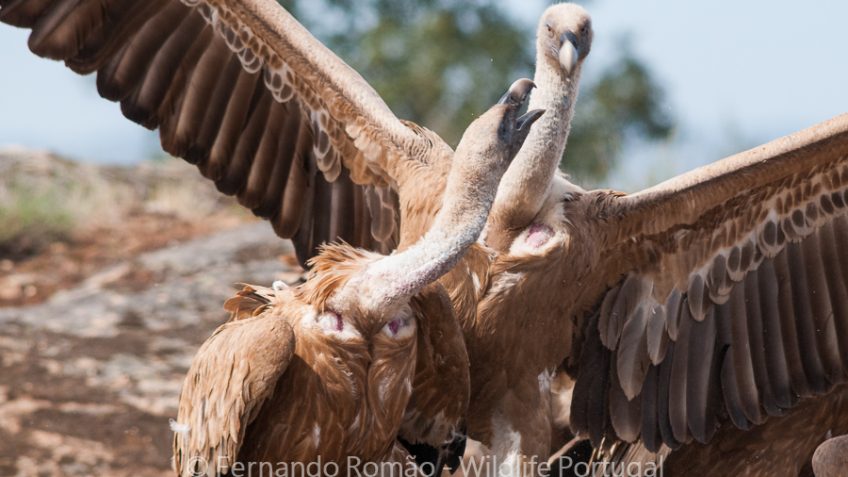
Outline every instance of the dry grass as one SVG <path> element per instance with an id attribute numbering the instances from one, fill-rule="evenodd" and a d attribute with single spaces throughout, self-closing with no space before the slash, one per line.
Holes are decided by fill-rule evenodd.
<path id="1" fill-rule="evenodd" d="M 35 191 L 19 185 L 13 185 L 5 190 L 0 205 L 0 256 L 18 256 L 36 253 L 52 242 L 66 240 L 70 238 L 76 223 L 73 211 L 57 192 L 48 190 Z"/>
<path id="2" fill-rule="evenodd" d="M 76 237 L 95 228 L 115 226 L 125 220 L 128 215 L 149 214 L 172 217 L 188 222 L 197 222 L 213 216 L 229 215 L 244 218 L 244 212 L 231 200 L 224 197 L 190 165 L 171 159 L 150 162 L 131 167 L 100 166 L 73 162 L 45 152 L 24 150 L 0 150 L 0 259 L 19 259 L 37 254 L 53 243 L 72 241 Z"/>

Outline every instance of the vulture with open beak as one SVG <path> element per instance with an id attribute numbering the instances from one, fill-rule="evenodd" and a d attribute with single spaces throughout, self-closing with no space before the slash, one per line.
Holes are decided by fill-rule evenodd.
<path id="1" fill-rule="evenodd" d="M 163 149 L 192 163 L 224 193 L 235 195 L 241 204 L 270 221 L 279 236 L 292 239 L 301 264 L 315 256 L 321 243 L 338 240 L 377 252 L 406 249 L 432 227 L 447 187 L 453 150 L 431 131 L 395 117 L 374 90 L 355 72 L 318 41 L 273 0 L 59 0 L 0 0 L 0 22 L 32 29 L 28 46 L 37 55 L 63 61 L 78 74 L 97 73 L 97 89 L 104 98 L 119 102 L 124 115 L 147 128 L 159 128 Z M 467 390 L 449 388 L 429 395 L 417 392 L 419 382 L 436 388 L 456 381 L 462 389 L 462 373 L 417 373 L 406 425 L 434 435 L 456 424 L 467 401 Z M 251 288 L 229 304 L 231 308 L 266 312 L 275 301 L 294 295 Z M 448 286 L 465 281 L 467 269 L 485 269 L 487 253 L 474 243 L 459 266 L 442 279 Z M 476 301 L 453 301 L 455 314 L 474 315 Z M 463 184 L 460 192 L 473 201 L 486 190 Z M 277 364 L 296 358 L 292 350 L 277 350 Z M 348 261 L 363 266 L 375 257 L 356 253 Z M 431 349 L 430 358 L 442 364 L 449 357 L 440 349 Z M 541 114 L 537 111 L 520 120 L 523 132 Z M 531 83 L 524 81 L 512 88 L 523 98 Z M 332 248 L 314 264 L 327 263 L 340 249 Z M 413 448 L 419 442 L 401 432 L 401 437 Z M 290 333 L 279 327 L 274 330 L 284 342 Z M 458 327 L 452 334 L 436 329 L 438 336 L 461 336 Z M 440 403 L 447 398 L 463 405 L 451 407 Z M 419 367 L 426 367 L 419 348 Z M 452 424 L 433 425 L 433 418 Z M 230 339 L 231 332 L 212 339 Z M 464 351 L 453 357 L 461 363 Z M 327 323 L 333 318 L 317 314 Z M 267 369 L 271 376 L 281 369 Z"/>
<path id="2" fill-rule="evenodd" d="M 343 466 L 368 461 L 408 464 L 406 451 L 398 442 L 413 446 L 425 444 L 442 453 L 423 470 L 428 475 L 440 475 L 442 465 L 460 457 L 447 455 L 461 431 L 462 418 L 468 402 L 468 362 L 457 321 L 444 289 L 434 281 L 456 264 L 482 231 L 499 181 L 539 113 L 533 111 L 519 118 L 517 112 L 533 83 L 528 80 L 516 82 L 502 102 L 470 124 L 454 156 L 442 205 L 426 235 L 403 250 L 387 257 L 346 245 L 325 245 L 310 261 L 312 266 L 307 282 L 294 288 L 263 289 L 249 286 L 225 304 L 234 319 L 218 328 L 198 352 L 187 375 L 181 396 L 174 445 L 175 464 L 179 475 L 223 474 L 253 463 L 318 462 Z M 398 192 L 402 201 L 410 190 L 402 188 Z M 343 473 L 363 471 L 360 467 Z"/>

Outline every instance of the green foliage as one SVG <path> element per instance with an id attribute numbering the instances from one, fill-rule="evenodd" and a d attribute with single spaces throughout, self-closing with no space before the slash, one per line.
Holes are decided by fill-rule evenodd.
<path id="1" fill-rule="evenodd" d="M 37 252 L 47 244 L 68 238 L 74 227 L 74 216 L 70 208 L 60 194 L 49 191 L 36 192 L 24 186 L 12 184 L 0 205 L 0 257 L 19 256 Z"/>
<path id="2" fill-rule="evenodd" d="M 369 81 L 399 117 L 409 119 L 433 129 L 454 145 L 469 122 L 501 95 L 507 86 L 531 65 L 532 57 L 526 47 L 527 39 L 533 34 L 515 23 L 491 0 L 469 2 L 455 1 L 371 0 L 354 2 L 350 0 L 326 0 L 315 4 L 289 1 L 283 3 L 293 7 L 307 27 Z"/>
<path id="3" fill-rule="evenodd" d="M 533 75 L 535 25 L 527 25 L 514 19 L 504 8 L 504 2 L 492 0 L 280 0 L 283 4 L 314 34 L 369 81 L 399 117 L 409 119 L 434 130 L 454 146 L 469 122 L 492 104 L 512 81 L 520 77 Z M 625 53 L 593 82 L 584 81 L 568 149 L 566 167 L 579 178 L 598 179 L 607 173 L 628 139 L 658 139 L 668 135 L 672 127 L 669 115 L 662 110 L 662 92 L 645 67 L 632 55 Z"/>

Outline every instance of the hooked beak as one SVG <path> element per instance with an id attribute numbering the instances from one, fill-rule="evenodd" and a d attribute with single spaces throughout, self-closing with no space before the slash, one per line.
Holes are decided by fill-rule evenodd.
<path id="1" fill-rule="evenodd" d="M 529 111 L 517 118 L 518 112 L 527 100 L 533 88 L 535 88 L 535 83 L 528 79 L 524 78 L 515 81 L 510 87 L 506 94 L 502 96 L 498 103 L 507 106 L 503 120 L 502 126 L 517 132 L 511 136 L 511 140 L 514 146 L 520 148 L 530 131 L 530 126 L 540 118 L 543 114 L 545 110 L 539 109 Z"/>
<path id="2" fill-rule="evenodd" d="M 580 52 L 577 45 L 578 41 L 576 35 L 569 31 L 563 33 L 561 39 L 561 46 L 559 52 L 559 62 L 561 66 L 568 75 L 571 75 L 574 71 L 580 56 Z"/>
<path id="3" fill-rule="evenodd" d="M 523 78 L 518 80 L 517 80 L 512 84 L 507 92 L 502 96 L 498 102 L 498 104 L 506 104 L 519 107 L 522 106 L 532 90 L 537 85 L 530 79 Z"/>
<path id="4" fill-rule="evenodd" d="M 517 131 L 523 131 L 528 128 L 540 118 L 546 111 L 542 109 L 535 109 L 527 112 L 521 116 L 517 120 Z"/>
<path id="5" fill-rule="evenodd" d="M 514 82 L 506 93 L 501 98 L 498 103 L 508 106 L 508 112 L 504 118 L 508 123 L 507 127 L 512 128 L 517 132 L 513 139 L 520 147 L 530 130 L 530 126 L 540 118 L 545 111 L 541 109 L 531 110 L 516 118 L 518 112 L 527 100 L 532 90 L 537 85 L 531 80 L 523 78 Z"/>

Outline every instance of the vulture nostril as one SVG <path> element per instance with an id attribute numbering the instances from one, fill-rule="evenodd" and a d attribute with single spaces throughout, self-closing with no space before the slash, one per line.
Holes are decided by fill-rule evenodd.
<path id="1" fill-rule="evenodd" d="M 560 37 L 560 44 L 562 45 L 567 41 L 571 43 L 576 48 L 579 44 L 577 36 L 573 32 L 569 31 L 565 31 Z"/>

